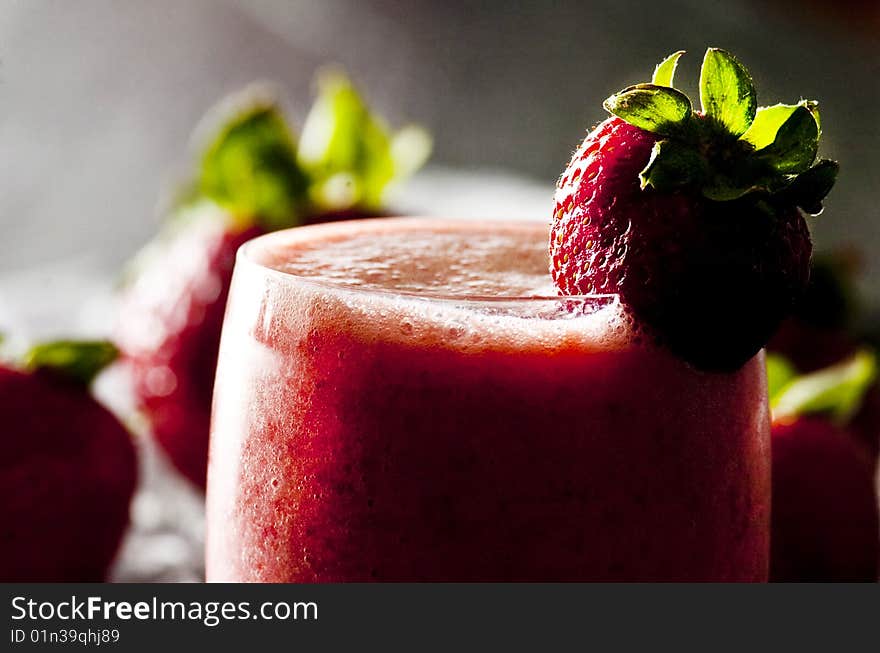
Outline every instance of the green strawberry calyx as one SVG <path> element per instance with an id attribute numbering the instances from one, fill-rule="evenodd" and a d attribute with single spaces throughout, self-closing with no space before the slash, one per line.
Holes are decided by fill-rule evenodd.
<path id="1" fill-rule="evenodd" d="M 801 416 L 815 414 L 826 415 L 836 423 L 845 424 L 858 411 L 867 390 L 877 379 L 878 370 L 876 354 L 868 349 L 862 349 L 846 360 L 826 368 L 808 374 L 798 375 L 792 366 L 782 357 L 776 354 L 767 354 L 767 368 L 770 405 L 774 420 L 789 421 Z"/>
<path id="2" fill-rule="evenodd" d="M 405 126 L 394 133 L 382 118 L 370 110 L 361 94 L 348 78 L 338 69 L 330 68 L 320 72 L 317 79 L 317 97 L 304 123 L 298 149 L 298 162 L 311 180 L 310 199 L 315 206 L 335 209 L 355 207 L 371 210 L 381 209 L 385 190 L 391 183 L 411 175 L 424 164 L 431 149 L 431 138 L 423 128 L 413 125 Z"/>
<path id="3" fill-rule="evenodd" d="M 220 124 L 201 153 L 197 192 L 236 215 L 255 219 L 268 229 L 294 225 L 305 206 L 309 181 L 297 162 L 295 137 L 289 128 L 276 97 L 266 86 L 249 88 L 224 100 L 216 111 L 223 117 L 215 118 Z"/>
<path id="4" fill-rule="evenodd" d="M 751 195 L 797 206 L 813 216 L 821 213 L 823 200 L 834 184 L 840 167 L 834 160 L 817 158 L 821 128 L 817 102 L 810 100 L 759 107 L 755 88 L 747 69 L 731 54 L 719 48 L 708 48 L 702 63 L 699 85 L 701 112 L 695 111 L 689 97 L 673 86 L 676 67 L 683 50 L 670 55 L 656 67 L 651 82 L 631 86 L 608 98 L 603 105 L 608 111 L 626 122 L 659 136 L 650 158 L 640 175 L 641 186 L 663 192 L 688 189 L 696 190 L 709 200 L 728 201 Z"/>
<path id="5" fill-rule="evenodd" d="M 98 340 L 75 341 L 71 340 L 61 340 L 34 345 L 23 355 L 22 366 L 27 371 L 49 370 L 88 386 L 100 372 L 118 357 L 118 348 L 108 341 Z"/>
<path id="6" fill-rule="evenodd" d="M 431 148 L 431 139 L 422 127 L 408 126 L 394 132 L 371 110 L 353 83 L 339 70 L 327 70 L 319 74 L 316 98 L 299 135 L 292 129 L 275 90 L 264 84 L 252 86 L 224 100 L 210 115 L 204 126 L 198 176 L 186 202 L 208 199 L 245 221 L 272 230 L 299 225 L 306 216 L 347 210 L 374 211 L 381 209 L 388 187 L 413 173 L 425 163 Z"/>

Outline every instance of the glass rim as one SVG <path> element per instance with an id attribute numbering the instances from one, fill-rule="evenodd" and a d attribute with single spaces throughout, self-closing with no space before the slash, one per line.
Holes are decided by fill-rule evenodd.
<path id="1" fill-rule="evenodd" d="M 618 299 L 618 294 L 544 295 L 474 295 L 367 287 L 319 279 L 278 269 L 258 259 L 253 250 L 260 247 L 267 247 L 270 242 L 281 240 L 286 244 L 291 244 L 315 234 L 320 237 L 321 231 L 331 235 L 338 231 L 341 240 L 353 224 L 359 227 L 370 225 L 374 233 L 393 230 L 398 232 L 403 225 L 405 231 L 414 231 L 426 227 L 450 229 L 463 227 L 478 231 L 483 227 L 495 225 L 503 228 L 522 227 L 524 231 L 536 226 L 546 229 L 546 222 L 528 219 L 505 220 L 497 219 L 443 218 L 416 216 L 411 217 L 395 216 L 343 220 L 288 228 L 256 236 L 242 244 L 237 250 L 235 263 L 237 267 L 243 264 L 257 268 L 267 275 L 291 283 L 358 295 L 401 298 L 442 303 L 467 304 L 489 304 L 494 305 L 513 304 L 577 302 L 584 303 L 610 303 Z"/>

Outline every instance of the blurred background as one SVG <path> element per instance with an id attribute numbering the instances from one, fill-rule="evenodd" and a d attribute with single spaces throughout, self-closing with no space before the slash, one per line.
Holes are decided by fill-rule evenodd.
<path id="1" fill-rule="evenodd" d="M 153 236 L 162 217 L 157 208 L 168 187 L 191 167 L 190 135 L 201 117 L 220 97 L 258 78 L 276 81 L 284 88 L 290 116 L 301 121 L 310 103 L 314 70 L 327 63 L 341 63 L 358 83 L 372 105 L 395 125 L 417 120 L 434 134 L 434 157 L 398 197 L 395 208 L 406 212 L 549 218 L 554 180 L 589 127 L 605 117 L 601 100 L 626 85 L 649 79 L 654 64 L 674 50 L 687 49 L 676 81 L 693 93 L 704 48 L 715 45 L 733 51 L 755 75 L 760 104 L 819 99 L 824 130 L 822 155 L 840 160 L 843 172 L 813 230 L 819 250 L 856 242 L 866 264 L 860 282 L 870 305 L 880 305 L 880 224 L 876 198 L 880 172 L 880 134 L 876 116 L 880 95 L 880 1 L 812 0 L 808 2 L 673 0 L 662 2 L 565 0 L 452 3 L 439 0 L 128 0 L 0 0 L 0 329 L 33 337 L 55 332 L 105 335 L 112 319 L 109 298 L 121 265 Z M 170 479 L 158 492 L 141 495 L 134 505 L 135 524 L 152 539 L 129 539 L 117 578 L 197 580 L 201 575 L 201 498 L 178 479 Z"/>

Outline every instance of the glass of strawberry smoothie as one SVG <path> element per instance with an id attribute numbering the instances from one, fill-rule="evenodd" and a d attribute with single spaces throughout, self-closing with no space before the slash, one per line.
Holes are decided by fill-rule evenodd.
<path id="1" fill-rule="evenodd" d="M 556 297 L 548 272 L 547 224 L 381 219 L 300 228 L 259 237 L 239 251 L 223 334 L 214 401 L 207 503 L 207 577 L 209 581 L 315 582 L 336 581 L 763 581 L 768 572 L 769 422 L 762 353 L 734 373 L 702 373 L 642 338 L 613 296 Z"/>

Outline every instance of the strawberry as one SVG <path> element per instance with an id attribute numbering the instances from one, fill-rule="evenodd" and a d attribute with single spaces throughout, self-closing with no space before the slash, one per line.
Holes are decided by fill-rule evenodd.
<path id="1" fill-rule="evenodd" d="M 315 222 L 379 214 L 384 190 L 392 182 L 414 171 L 424 161 L 431 144 L 422 130 L 411 126 L 392 134 L 368 109 L 350 81 L 333 72 L 321 76 L 318 96 L 297 142 L 276 99 L 264 89 L 251 89 L 222 103 L 211 123 L 215 125 L 202 152 L 197 179 L 159 237 L 135 261 L 136 271 L 121 300 L 116 336 L 131 374 L 138 404 L 150 422 L 153 435 L 178 470 L 198 487 L 205 486 L 212 391 L 222 322 L 236 251 L 242 243 L 265 232 Z"/>
<path id="2" fill-rule="evenodd" d="M 876 376 L 876 362 L 872 353 L 860 351 L 847 361 L 801 377 L 778 378 L 785 363 L 774 356 L 768 368 L 774 419 L 771 434 L 772 469 L 771 548 L 771 581 L 877 581 L 880 556 L 880 528 L 872 462 L 866 451 L 849 432 L 850 420 Z"/>
<path id="3" fill-rule="evenodd" d="M 27 356 L 25 370 L 0 366 L 0 421 L 4 426 L 4 436 L 0 441 L 0 492 L 4 497 L 0 510 L 0 582 L 75 581 L 102 581 L 113 561 L 129 519 L 129 506 L 137 480 L 137 463 L 133 442 L 123 425 L 87 392 L 92 377 L 116 355 L 114 346 L 100 342 L 79 343 L 62 342 L 35 347 Z"/>
<path id="4" fill-rule="evenodd" d="M 810 280 L 806 291 L 767 345 L 767 351 L 785 357 L 799 372 L 812 372 L 831 365 L 856 353 L 865 340 L 870 340 L 861 330 L 859 323 L 865 321 L 859 308 L 863 305 L 855 283 L 855 275 L 861 268 L 861 256 L 853 248 L 844 248 L 812 257 Z M 865 447 L 875 466 L 880 452 L 880 385 L 876 381 L 866 390 L 859 409 L 848 422 L 847 432 Z"/>
<path id="5" fill-rule="evenodd" d="M 236 251 L 243 242 L 263 232 L 257 227 L 239 227 L 224 221 L 229 216 L 215 205 L 206 204 L 196 210 L 201 214 L 188 217 L 187 226 L 167 242 L 162 253 L 163 264 L 152 264 L 144 268 L 134 283 L 127 289 L 120 308 L 116 336 L 132 375 L 133 389 L 141 409 L 149 418 L 152 435 L 180 472 L 196 484 L 204 485 L 213 380 L 223 317 Z"/>
<path id="6" fill-rule="evenodd" d="M 562 294 L 617 293 L 638 328 L 695 366 L 711 370 L 734 370 L 764 346 L 807 283 L 812 242 L 802 211 L 817 215 L 836 177 L 838 166 L 831 160 L 818 160 L 819 116 L 815 101 L 759 108 L 749 73 L 731 54 L 709 48 L 703 61 L 700 84 L 702 111 L 694 111 L 689 98 L 671 86 L 680 51 L 658 65 L 651 83 L 629 87 L 604 102 L 611 116 L 587 135 L 558 182 L 550 241 L 551 275 Z"/>
<path id="7" fill-rule="evenodd" d="M 815 255 L 811 263 L 810 279 L 806 290 L 767 345 L 767 350 L 784 355 L 800 372 L 811 372 L 828 366 L 854 353 L 858 348 L 858 338 L 853 327 L 859 303 L 853 277 L 860 266 L 859 255 L 849 248 Z"/>

